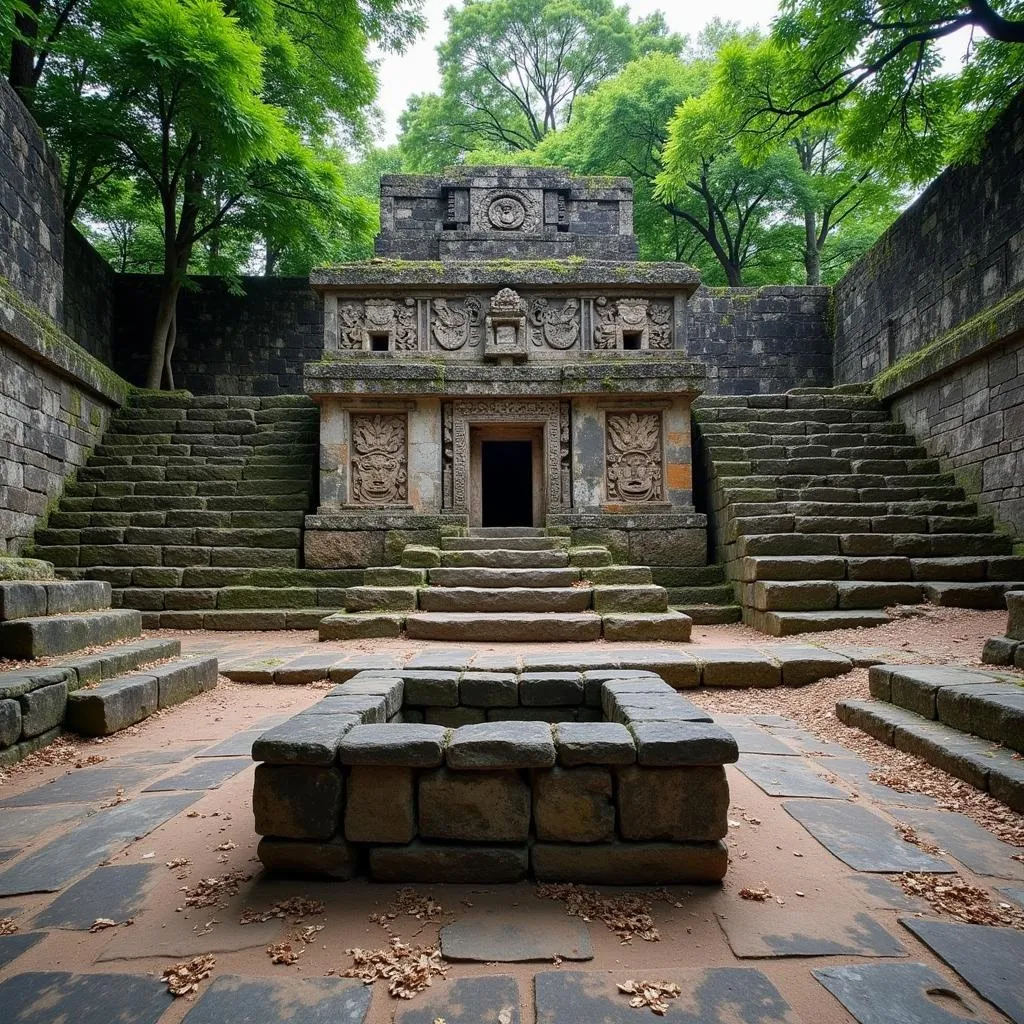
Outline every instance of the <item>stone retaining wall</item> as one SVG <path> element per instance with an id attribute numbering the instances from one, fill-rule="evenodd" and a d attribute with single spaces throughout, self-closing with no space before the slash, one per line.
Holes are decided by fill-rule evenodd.
<path id="1" fill-rule="evenodd" d="M 734 738 L 652 672 L 533 673 L 417 671 L 361 671 L 304 712 L 259 737 L 252 750 L 257 767 L 253 801 L 261 862 L 274 873 L 346 879 L 365 871 L 377 881 L 506 882 L 525 878 L 621 884 L 715 883 L 725 874 L 728 791 L 723 765 L 739 758 Z M 453 728 L 429 723 L 447 717 Z"/>

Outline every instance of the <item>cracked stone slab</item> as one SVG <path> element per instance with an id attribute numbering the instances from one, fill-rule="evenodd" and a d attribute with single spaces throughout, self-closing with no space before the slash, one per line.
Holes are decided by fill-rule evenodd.
<path id="1" fill-rule="evenodd" d="M 400 1008 L 395 1016 L 395 1024 L 433 1024 L 440 1019 L 449 1024 L 521 1024 L 519 988 L 512 976 L 495 975 L 454 979 L 433 984 L 430 989 L 420 994 L 412 1004 Z"/>
<path id="2" fill-rule="evenodd" d="M 1024 1022 L 1024 988 L 1021 984 L 1021 966 L 1024 962 L 1024 932 L 1011 928 L 955 923 L 926 918 L 899 918 L 899 922 L 925 944 L 983 998 L 994 1005 L 1017 1024 Z"/>
<path id="3" fill-rule="evenodd" d="M 207 747 L 195 755 L 197 759 L 239 757 L 250 757 L 253 743 L 267 730 L 259 728 L 241 731 L 211 747 Z"/>
<path id="4" fill-rule="evenodd" d="M 369 1008 L 373 989 L 356 980 L 332 978 L 281 978 L 269 979 L 224 975 L 216 978 L 184 1017 L 186 1024 L 223 1024 L 226 1020 L 238 1024 L 364 1024 Z"/>
<path id="5" fill-rule="evenodd" d="M 737 765 L 738 769 L 768 795 L 779 797 L 809 797 L 840 800 L 847 800 L 850 796 L 845 791 L 825 780 L 816 766 L 802 758 L 785 757 L 773 755 L 743 754 Z"/>
<path id="6" fill-rule="evenodd" d="M 144 896 L 155 868 L 154 864 L 126 864 L 99 868 L 70 887 L 59 896 L 34 919 L 33 926 L 88 930 L 98 918 L 108 918 L 120 923 L 136 916 L 142 910 Z"/>
<path id="7" fill-rule="evenodd" d="M 0 873 L 0 896 L 59 891 L 69 881 L 97 865 L 115 851 L 144 836 L 199 799 L 199 793 L 169 793 L 148 797 L 138 797 L 127 803 L 97 812 L 66 834 L 58 837 Z"/>
<path id="8" fill-rule="evenodd" d="M 10 1024 L 54 1024 L 57 1020 L 82 1024 L 155 1024 L 174 998 L 150 976 L 137 976 L 122 974 L 76 974 L 61 972 L 32 972 L 15 975 L 0 985 L 0 1004 L 4 1009 L 4 1020 Z"/>
<path id="9" fill-rule="evenodd" d="M 939 859 L 902 840 L 891 823 L 859 805 L 845 801 L 795 799 L 784 802 L 783 806 L 818 842 L 850 867 L 859 871 L 882 873 L 918 872 L 951 873 L 955 869 L 947 862 Z"/>
<path id="10" fill-rule="evenodd" d="M 880 874 L 856 873 L 849 876 L 848 881 L 864 894 L 864 904 L 874 909 L 888 909 L 915 912 L 928 910 L 929 906 L 926 901 L 908 895 L 898 883 Z"/>
<path id="11" fill-rule="evenodd" d="M 594 954 L 588 927 L 580 918 L 537 912 L 539 908 L 531 906 L 529 911 L 501 908 L 476 910 L 440 930 L 441 951 L 445 959 L 505 963 L 547 960 L 557 956 L 565 960 L 591 960 Z"/>
<path id="12" fill-rule="evenodd" d="M 215 789 L 253 764 L 252 760 L 245 758 L 230 758 L 224 757 L 197 762 L 183 772 L 156 781 L 142 792 L 187 791 L 197 791 Z"/>
<path id="13" fill-rule="evenodd" d="M 35 806 L 60 803 L 96 803 L 114 797 L 118 789 L 130 790 L 153 776 L 158 769 L 151 767 L 97 767 L 76 770 L 58 778 L 53 782 L 0 801 L 0 807 L 12 807 Z"/>
<path id="14" fill-rule="evenodd" d="M 799 897 L 786 900 L 786 905 L 781 907 L 771 899 L 763 903 L 739 900 L 727 913 L 715 914 L 734 954 L 740 958 L 760 958 L 850 955 L 869 957 L 902 957 L 907 955 L 902 945 L 880 924 L 868 914 L 856 908 L 831 903 L 819 907 L 812 905 L 805 909 Z"/>
<path id="15" fill-rule="evenodd" d="M 47 933 L 43 932 L 19 932 L 12 935 L 6 935 L 0 936 L 0 969 L 4 968 L 45 937 Z M 0 1000 L 0 1006 L 5 1005 Z"/>
<path id="16" fill-rule="evenodd" d="M 924 964 L 916 963 L 870 964 L 816 969 L 811 973 L 844 1007 L 861 1024 L 893 1024 L 899 1022 L 918 1024 L 962 1024 L 966 1020 L 978 1019 L 972 1004 L 950 987 L 946 979 Z"/>
<path id="17" fill-rule="evenodd" d="M 1011 858 L 1021 850 L 1000 840 L 966 815 L 942 810 L 930 811 L 909 809 L 893 813 L 899 820 L 907 822 L 934 840 L 938 846 L 976 874 L 1020 881 L 1024 880 L 1024 864 Z"/>
<path id="18" fill-rule="evenodd" d="M 754 724 L 747 716 L 727 714 L 715 714 L 714 722 L 727 729 L 736 739 L 742 759 L 743 755 L 758 754 L 788 756 L 800 756 L 800 751 L 788 745 L 772 734 Z"/>
<path id="19" fill-rule="evenodd" d="M 651 971 L 635 970 L 620 973 L 556 971 L 538 973 L 535 977 L 536 1024 L 636 1024 L 645 1018 L 677 1024 L 796 1024 L 797 1019 L 788 1003 L 763 973 L 753 968 L 720 967 L 703 970 L 682 971 L 659 968 Z M 652 1018 L 647 1010 L 637 1010 L 629 1007 L 629 997 L 617 991 L 617 982 L 630 977 L 649 977 L 653 974 L 657 979 L 678 984 L 681 990 L 680 996 L 669 1001 L 666 1015 Z"/>

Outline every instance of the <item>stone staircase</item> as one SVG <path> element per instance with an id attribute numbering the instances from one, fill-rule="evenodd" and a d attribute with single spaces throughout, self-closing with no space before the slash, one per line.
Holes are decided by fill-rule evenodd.
<path id="1" fill-rule="evenodd" d="M 666 588 L 654 584 L 649 566 L 613 565 L 609 550 L 603 546 L 570 547 L 569 539 L 538 528 L 471 528 L 466 536 L 442 538 L 441 548 L 407 545 L 400 566 L 365 570 L 364 585 L 347 589 L 344 612 L 329 616 L 320 625 L 321 640 L 407 635 L 418 640 L 513 641 L 690 640 L 691 618 L 669 608 Z"/>
<path id="2" fill-rule="evenodd" d="M 888 607 L 926 601 L 949 607 L 1003 608 L 1004 593 L 1024 581 L 1024 557 L 1013 557 L 1010 539 L 994 532 L 992 517 L 981 514 L 956 483 L 870 395 L 851 389 L 800 389 L 781 395 L 703 397 L 695 410 L 699 449 L 707 470 L 708 508 L 718 557 L 741 602 L 744 622 L 775 636 L 885 623 Z"/>
<path id="3" fill-rule="evenodd" d="M 117 416 L 73 484 L 69 485 L 45 528 L 36 532 L 35 556 L 53 562 L 62 577 L 105 581 L 112 586 L 114 606 L 140 610 L 145 628 L 266 629 L 313 628 L 329 611 L 343 606 L 345 588 L 361 580 L 361 571 L 300 569 L 303 517 L 313 504 L 318 438 L 318 410 L 305 396 L 249 397 L 193 396 L 186 392 L 140 393 Z"/>
<path id="4" fill-rule="evenodd" d="M 143 627 L 139 610 L 110 607 L 111 588 L 108 582 L 56 580 L 49 566 L 51 578 L 0 582 L 0 659 L 11 659 L 16 667 L 0 673 L 0 766 L 13 763 L 49 743 L 65 729 L 89 736 L 109 735 L 217 684 L 217 658 L 180 659 L 180 642 L 163 639 L 139 639 Z"/>

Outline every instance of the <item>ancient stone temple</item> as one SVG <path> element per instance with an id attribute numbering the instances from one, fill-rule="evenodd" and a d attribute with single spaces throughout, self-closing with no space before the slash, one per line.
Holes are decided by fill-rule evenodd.
<path id="1" fill-rule="evenodd" d="M 476 167 L 435 177 L 384 176 L 381 186 L 381 227 L 374 260 L 315 271 L 311 280 L 325 304 L 323 360 L 305 366 L 304 387 L 321 409 L 320 502 L 306 522 L 305 563 L 318 569 L 396 564 L 408 543 L 437 546 L 443 533 L 473 528 L 543 528 L 569 538 L 571 545 L 606 544 L 617 563 L 704 565 L 706 557 L 705 517 L 693 511 L 689 405 L 702 389 L 705 369 L 686 357 L 687 303 L 699 280 L 696 271 L 683 264 L 638 262 L 632 226 L 632 184 L 627 178 L 576 178 L 552 169 Z"/>

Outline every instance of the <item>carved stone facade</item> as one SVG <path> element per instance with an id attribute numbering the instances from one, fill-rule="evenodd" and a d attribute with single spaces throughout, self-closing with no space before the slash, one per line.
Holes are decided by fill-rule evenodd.
<path id="1" fill-rule="evenodd" d="M 673 310 L 671 302 L 636 298 L 610 299 L 606 297 L 600 297 L 595 300 L 595 322 L 593 340 L 593 348 L 604 350 L 655 349 L 670 349 L 674 347 L 672 319 Z"/>
<path id="2" fill-rule="evenodd" d="M 482 303 L 478 298 L 472 296 L 464 299 L 452 299 L 436 298 L 431 301 L 431 312 L 430 331 L 431 347 L 436 347 L 448 352 L 478 346 L 480 341 L 479 327 L 481 318 Z"/>
<path id="3" fill-rule="evenodd" d="M 410 351 L 418 348 L 418 342 L 416 300 L 409 298 L 399 301 L 380 298 L 358 302 L 348 301 L 338 304 L 337 321 L 337 348 L 344 351 L 377 350 Z"/>
<path id="4" fill-rule="evenodd" d="M 606 417 L 606 486 L 608 501 L 629 503 L 658 502 L 663 501 L 663 459 L 662 416 L 656 412 L 630 412 L 626 413 L 608 413 Z"/>
<path id="5" fill-rule="evenodd" d="M 405 505 L 408 497 L 408 481 L 407 416 L 403 414 L 369 414 L 353 413 L 350 418 L 351 448 L 351 499 L 354 504 L 370 506 Z"/>

